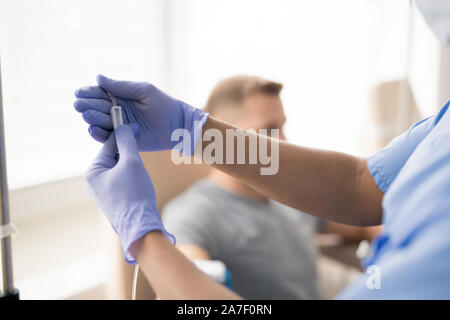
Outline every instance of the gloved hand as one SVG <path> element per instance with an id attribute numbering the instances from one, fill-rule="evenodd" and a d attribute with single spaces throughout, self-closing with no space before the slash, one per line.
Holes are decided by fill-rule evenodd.
<path id="1" fill-rule="evenodd" d="M 186 156 L 191 156 L 199 136 L 200 130 L 208 118 L 208 114 L 181 101 L 171 97 L 149 83 L 139 82 L 118 81 L 99 75 L 97 79 L 98 86 L 83 87 L 75 92 L 77 99 L 74 104 L 76 110 L 82 113 L 83 118 L 90 125 L 89 132 L 94 139 L 101 142 L 106 140 L 113 128 L 110 113 L 111 101 L 105 90 L 115 96 L 119 104 L 123 109 L 124 124 L 134 122 L 139 123 L 140 129 L 136 137 L 139 151 L 147 151 L 168 150 L 174 148 L 180 141 L 171 141 L 171 136 L 175 129 L 185 129 L 190 133 L 191 139 L 188 144 L 183 144 L 181 152 Z"/>
<path id="2" fill-rule="evenodd" d="M 175 238 L 165 230 L 156 206 L 156 200 L 155 191 L 151 180 L 147 173 L 138 152 L 138 146 L 134 135 L 138 132 L 138 125 L 133 123 L 129 125 L 122 125 L 118 127 L 114 134 L 109 135 L 100 152 L 88 170 L 86 177 L 88 192 L 99 206 L 120 238 L 125 259 L 129 264 L 135 264 L 136 262 L 129 252 L 131 245 L 137 240 L 150 231 L 160 231 L 175 244 Z"/>

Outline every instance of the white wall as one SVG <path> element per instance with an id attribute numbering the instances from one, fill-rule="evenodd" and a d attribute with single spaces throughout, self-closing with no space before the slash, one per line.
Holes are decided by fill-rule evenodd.
<path id="1" fill-rule="evenodd" d="M 368 101 L 367 96 L 370 86 L 382 80 L 402 78 L 405 74 L 406 38 L 408 1 L 332 0 L 284 0 L 280 1 L 268 0 L 225 1 L 217 0 L 174 0 L 176 6 L 185 8 L 186 16 L 178 25 L 179 36 L 175 38 L 178 47 L 183 42 L 183 49 L 176 50 L 173 62 L 179 66 L 172 74 L 176 79 L 171 92 L 198 106 L 203 105 L 211 88 L 219 79 L 238 73 L 246 73 L 258 75 L 283 82 L 285 86 L 283 97 L 288 117 L 287 130 L 288 138 L 295 143 L 355 153 L 360 153 L 360 142 L 359 135 L 363 129 Z"/>
<path id="2" fill-rule="evenodd" d="M 428 116 L 435 113 L 436 109 L 439 108 L 442 101 L 439 101 L 439 85 L 440 71 L 441 45 L 425 21 L 423 17 L 414 5 L 412 16 L 412 22 L 411 57 L 410 73 L 409 77 L 419 109 L 424 116 Z"/>

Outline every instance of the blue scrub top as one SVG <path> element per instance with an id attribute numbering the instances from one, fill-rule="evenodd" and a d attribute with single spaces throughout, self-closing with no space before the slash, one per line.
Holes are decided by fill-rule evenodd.
<path id="1" fill-rule="evenodd" d="M 363 263 L 368 272 L 339 294 L 338 299 L 450 299 L 450 125 L 449 102 L 434 116 L 417 123 L 406 132 L 392 141 L 388 146 L 368 158 L 368 167 L 379 188 L 384 192 L 383 207 L 383 231 L 372 243 L 370 256 L 365 259 Z"/>

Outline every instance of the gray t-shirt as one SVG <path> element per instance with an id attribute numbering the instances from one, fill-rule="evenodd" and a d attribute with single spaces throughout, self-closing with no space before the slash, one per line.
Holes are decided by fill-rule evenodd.
<path id="1" fill-rule="evenodd" d="M 225 263 L 233 278 L 233 290 L 246 299 L 321 299 L 317 285 L 316 268 L 316 248 L 313 236 L 319 225 L 320 220 L 274 201 L 262 203 L 226 190 L 208 179 L 196 183 L 179 196 L 171 200 L 164 208 L 162 217 L 166 229 L 176 236 L 177 244 L 195 244 L 207 250 L 213 260 L 219 260 Z"/>

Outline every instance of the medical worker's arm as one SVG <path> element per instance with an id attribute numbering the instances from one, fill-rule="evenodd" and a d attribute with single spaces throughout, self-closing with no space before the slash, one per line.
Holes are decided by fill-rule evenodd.
<path id="1" fill-rule="evenodd" d="M 247 165 L 213 164 L 214 167 L 242 180 L 271 198 L 300 210 L 328 220 L 354 225 L 368 226 L 380 224 L 382 212 L 381 203 L 383 194 L 376 184 L 367 167 L 367 159 L 338 152 L 307 148 L 280 141 L 279 146 L 279 172 L 274 175 L 260 175 L 260 165 Z M 210 116 L 203 129 L 219 129 L 225 137 L 225 130 L 235 127 Z M 248 144 L 246 154 L 248 160 Z"/>
<path id="2" fill-rule="evenodd" d="M 122 125 L 107 139 L 98 155 L 90 167 L 86 175 L 86 180 L 89 193 L 99 206 L 120 238 L 125 258 L 128 263 L 134 264 L 137 260 L 158 295 L 164 299 L 233 299 L 239 297 L 224 287 L 220 285 L 199 270 L 183 255 L 174 247 L 175 238 L 166 231 L 161 221 L 160 215 L 156 207 L 156 197 L 152 182 L 146 171 L 139 154 L 135 135 L 138 131 L 138 126 L 134 123 L 130 125 Z"/>
<path id="3" fill-rule="evenodd" d="M 185 244 L 181 245 L 177 245 L 176 248 L 186 257 L 191 261 L 200 260 L 210 260 L 210 256 L 209 254 L 204 248 L 197 245 L 189 244 Z M 157 296 L 156 300 L 161 299 L 159 298 L 161 297 Z M 146 259 L 142 256 L 142 260 Z"/>
<path id="4" fill-rule="evenodd" d="M 156 232 L 150 232 L 132 247 L 131 251 L 135 256 L 141 268 L 154 289 L 160 298 L 165 299 L 240 299 L 240 297 L 215 281 L 196 267 L 160 233 Z"/>
<path id="5" fill-rule="evenodd" d="M 209 252 L 204 248 L 200 246 L 193 244 L 185 244 L 181 245 L 177 245 L 177 248 L 188 258 L 192 261 L 199 260 L 210 260 L 211 258 Z"/>
<path id="6" fill-rule="evenodd" d="M 279 147 L 280 160 L 278 173 L 274 175 L 260 175 L 260 166 L 253 165 L 213 165 L 218 169 L 243 180 L 270 197 L 281 202 L 303 211 L 329 220 L 346 224 L 364 226 L 377 225 L 381 223 L 382 209 L 381 204 L 383 195 L 416 148 L 428 134 L 433 126 L 447 109 L 448 102 L 437 115 L 418 122 L 407 131 L 393 140 L 384 148 L 367 159 L 337 152 L 313 149 L 294 145 L 281 141 Z M 210 116 L 204 127 L 204 131 L 210 128 L 218 129 L 225 135 L 225 130 L 233 127 Z"/>
<path id="7" fill-rule="evenodd" d="M 306 212 L 329 220 L 346 224 L 365 226 L 376 225 L 381 223 L 382 210 L 381 203 L 384 194 L 417 147 L 429 133 L 435 124 L 448 109 L 449 103 L 441 108 L 438 114 L 418 122 L 407 131 L 394 139 L 384 148 L 367 159 L 336 152 L 308 148 L 297 146 L 281 141 L 279 149 L 280 158 L 278 174 L 272 176 L 259 174 L 259 166 L 225 165 L 213 165 L 219 169 L 229 174 L 244 180 L 255 188 L 274 199 Z M 204 131 L 210 128 L 219 129 L 225 136 L 225 130 L 233 127 L 210 116 L 204 127 Z"/>

